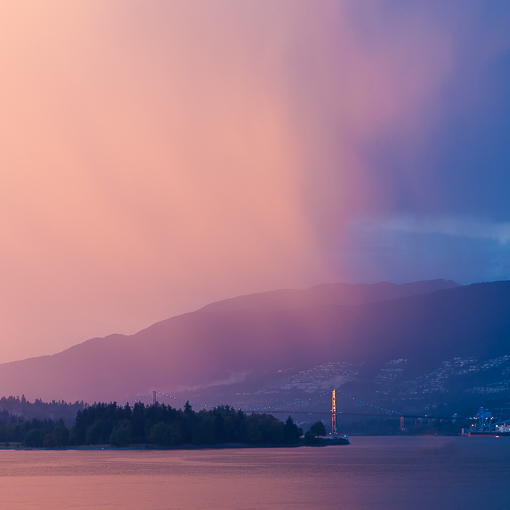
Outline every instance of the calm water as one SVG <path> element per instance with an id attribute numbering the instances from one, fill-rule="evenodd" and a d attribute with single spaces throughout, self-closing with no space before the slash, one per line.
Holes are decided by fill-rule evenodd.
<path id="1" fill-rule="evenodd" d="M 205 509 L 217 510 L 258 509 L 310 510 L 315 509 L 370 510 L 447 509 L 501 509 L 510 510 L 510 438 L 464 438 L 422 437 L 353 438 L 351 446 L 319 448 L 232 450 L 160 451 L 0 451 L 0 509 L 40 510 L 45 509 L 120 509 L 124 510 Z"/>

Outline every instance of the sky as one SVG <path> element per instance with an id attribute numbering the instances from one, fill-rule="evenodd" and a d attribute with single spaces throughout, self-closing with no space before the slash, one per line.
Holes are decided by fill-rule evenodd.
<path id="1" fill-rule="evenodd" d="M 399 283 L 436 278 L 452 279 L 462 284 L 510 278 L 510 3 L 505 0 L 434 0 L 412 2 L 401 0 L 238 0 L 136 1 L 13 0 L 0 3 L 0 363 L 55 352 L 93 337 L 117 333 L 130 334 L 161 320 L 227 297 L 280 288 L 303 288 L 326 282 L 372 283 L 385 280 Z"/>

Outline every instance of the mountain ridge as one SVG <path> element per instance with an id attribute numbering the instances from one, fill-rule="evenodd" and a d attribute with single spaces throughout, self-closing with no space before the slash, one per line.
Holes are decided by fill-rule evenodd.
<path id="1" fill-rule="evenodd" d="M 433 371 L 446 360 L 461 356 L 503 356 L 509 351 L 510 325 L 510 282 L 493 282 L 463 286 L 456 286 L 431 292 L 353 305 L 335 305 L 279 310 L 242 309 L 200 310 L 161 321 L 130 336 L 116 334 L 83 342 L 57 354 L 0 365 L 0 386 L 6 394 L 24 394 L 30 398 L 77 400 L 107 400 L 127 401 L 155 389 L 174 394 L 196 392 L 206 388 L 224 391 L 224 396 L 239 386 L 255 390 L 255 380 L 262 378 L 267 384 L 278 379 L 278 371 L 293 369 L 295 373 L 330 361 L 358 366 L 358 376 L 350 382 L 359 394 L 371 395 L 378 391 L 409 391 L 396 380 L 390 385 L 377 382 L 386 364 L 395 359 L 406 359 L 405 376 L 411 381 Z"/>
<path id="2" fill-rule="evenodd" d="M 459 286 L 455 281 L 441 279 L 435 279 L 402 284 L 395 284 L 388 282 L 380 282 L 372 284 L 325 283 L 301 290 L 295 289 L 283 289 L 238 296 L 209 304 L 196 311 L 202 312 L 207 311 L 232 311 L 246 309 L 270 310 L 304 308 L 312 306 L 321 306 L 333 304 L 353 305 L 401 298 L 413 295 L 433 292 Z"/>

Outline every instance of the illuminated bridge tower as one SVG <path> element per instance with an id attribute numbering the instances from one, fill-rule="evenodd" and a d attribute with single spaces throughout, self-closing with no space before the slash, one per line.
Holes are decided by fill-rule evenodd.
<path id="1" fill-rule="evenodd" d="M 336 391 L 337 390 L 333 389 L 332 394 L 332 408 L 331 413 L 332 411 L 331 433 L 336 435 L 337 431 L 337 423 L 336 418 L 337 420 L 336 399 Z"/>

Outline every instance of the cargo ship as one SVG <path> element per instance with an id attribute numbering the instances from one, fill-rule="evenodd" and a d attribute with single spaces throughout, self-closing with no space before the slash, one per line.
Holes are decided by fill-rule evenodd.
<path id="1" fill-rule="evenodd" d="M 466 436 L 494 436 L 492 437 L 510 436 L 510 420 L 500 420 L 496 421 L 491 412 L 486 411 L 483 407 L 480 407 L 478 412 L 475 418 L 477 422 L 472 424 L 470 428 L 466 429 L 462 429 L 461 435 Z"/>

